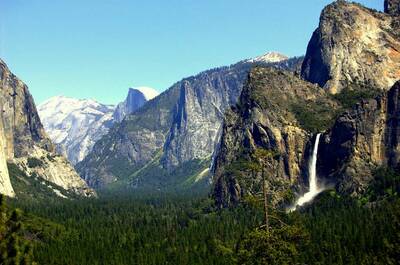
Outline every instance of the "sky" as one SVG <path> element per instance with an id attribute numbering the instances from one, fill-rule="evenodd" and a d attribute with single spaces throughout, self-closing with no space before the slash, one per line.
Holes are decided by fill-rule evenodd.
<path id="1" fill-rule="evenodd" d="M 211 68 L 227 65 L 271 51 L 277 51 L 290 56 L 303 55 L 313 31 L 318 25 L 320 12 L 331 0 L 174 0 L 0 0 L 0 58 L 6 62 L 12 72 L 27 84 L 36 102 L 40 103 L 53 96 L 60 95 L 78 98 L 92 98 L 106 104 L 116 104 L 125 98 L 129 87 L 147 86 L 152 87 L 161 92 L 183 78 Z M 369 7 L 382 10 L 384 0 L 363 0 L 357 1 Z"/>

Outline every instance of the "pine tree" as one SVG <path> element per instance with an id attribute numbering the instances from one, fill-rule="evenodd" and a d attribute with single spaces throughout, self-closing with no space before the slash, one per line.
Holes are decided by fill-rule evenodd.
<path id="1" fill-rule="evenodd" d="M 8 216 L 7 211 L 5 200 L 5 196 L 0 195 L 0 264 L 9 265 L 30 265 L 35 264 L 32 260 L 33 255 L 31 246 L 23 237 L 23 228 L 21 220 L 21 211 L 17 209 L 12 212 L 10 216 Z"/>

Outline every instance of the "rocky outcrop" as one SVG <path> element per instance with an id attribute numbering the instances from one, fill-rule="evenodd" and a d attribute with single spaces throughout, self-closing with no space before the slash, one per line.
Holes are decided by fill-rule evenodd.
<path id="1" fill-rule="evenodd" d="M 400 137 L 400 82 L 397 82 L 388 92 L 374 99 L 364 100 L 358 104 L 350 111 L 346 112 L 339 117 L 332 128 L 326 132 L 321 140 L 318 162 L 318 166 L 319 175 L 324 177 L 334 183 L 339 191 L 355 195 L 359 194 L 365 191 L 367 186 L 372 179 L 374 170 L 378 167 L 382 166 L 395 168 L 399 168 L 400 156 L 400 147 L 399 143 Z"/>
<path id="2" fill-rule="evenodd" d="M 11 73 L 4 62 L 0 60 L 0 97 L 1 115 L 4 132 L 2 140 L 5 145 L 4 151 L 6 160 L 16 163 L 21 170 L 26 171 L 26 164 L 28 160 L 33 161 L 39 161 L 47 158 L 45 168 L 43 163 L 35 163 L 36 170 L 40 177 L 49 181 L 56 181 L 60 187 L 67 189 L 74 189 L 78 194 L 91 196 L 94 195 L 94 191 L 88 188 L 84 181 L 82 181 L 72 167 L 65 158 L 61 157 L 57 159 L 49 159 L 55 155 L 55 148 L 46 134 L 44 130 L 37 112 L 33 99 L 24 83 Z M 59 164 L 63 164 L 62 168 Z M 46 169 L 50 169 L 49 173 Z M 42 169 L 41 173 L 39 168 Z"/>
<path id="3" fill-rule="evenodd" d="M 80 177 L 68 161 L 64 157 L 57 154 L 48 152 L 48 151 L 35 146 L 31 151 L 29 156 L 18 157 L 13 159 L 12 162 L 16 164 L 27 176 L 35 177 L 39 177 L 67 191 L 86 197 L 91 197 L 96 195 L 94 191 L 88 187 L 84 180 Z"/>
<path id="4" fill-rule="evenodd" d="M 302 80 L 290 73 L 270 68 L 255 68 L 250 73 L 249 78 L 237 105 L 225 117 L 221 140 L 214 164 L 214 189 L 213 194 L 218 206 L 231 206 L 248 196 L 257 194 L 261 189 L 261 177 L 260 172 L 255 173 L 245 169 L 247 164 L 252 163 L 252 157 L 257 149 L 272 150 L 279 153 L 280 157 L 275 166 L 264 168 L 268 176 L 268 181 L 274 194 L 274 203 L 279 202 L 284 196 L 285 191 L 292 187 L 300 191 L 307 178 L 307 172 L 304 166 L 309 159 L 312 135 L 303 125 L 307 122 L 303 116 L 317 117 L 317 113 L 298 113 L 298 106 L 319 106 L 323 109 L 329 109 L 332 115 L 338 105 L 329 98 L 323 89 Z"/>
<path id="5" fill-rule="evenodd" d="M 334 94 L 339 92 L 344 88 L 356 89 L 365 86 L 388 90 L 400 77 L 400 30 L 398 18 L 366 8 L 360 5 L 343 1 L 336 1 L 325 8 L 322 12 L 318 29 L 313 34 L 308 46 L 301 73 L 302 77 L 310 82 L 318 84 Z M 386 1 L 388 13 L 393 13 L 399 1 Z"/>
<path id="6" fill-rule="evenodd" d="M 396 16 L 400 15 L 400 0 L 385 0 L 384 5 L 384 9 L 385 13 L 387 13 L 391 15 Z"/>
<path id="7" fill-rule="evenodd" d="M 137 88 L 130 88 L 127 95 L 126 99 L 122 102 L 118 104 L 113 114 L 113 118 L 115 122 L 120 122 L 128 115 L 132 113 L 144 105 L 147 101 L 152 99 L 158 95 L 157 91 L 151 88 L 147 87 L 139 87 Z"/>
<path id="8" fill-rule="evenodd" d="M 230 105 L 235 104 L 239 95 L 249 70 L 256 64 L 271 64 L 266 62 L 250 62 L 244 61 L 231 66 L 213 69 L 185 79 L 175 84 L 159 96 L 148 102 L 142 107 L 128 116 L 99 141 L 95 145 L 92 152 L 88 155 L 86 159 L 77 165 L 78 170 L 91 186 L 98 187 L 105 187 L 109 184 L 123 180 L 127 181 L 142 176 L 145 170 L 153 170 L 152 175 L 158 178 L 156 182 L 162 187 L 166 180 L 175 176 L 164 175 L 164 170 L 171 172 L 177 168 L 193 161 L 210 160 L 218 138 L 224 112 Z M 303 58 L 296 58 L 272 64 L 279 68 L 294 69 Z M 150 177 L 144 176 L 141 183 L 148 182 Z M 207 168 L 200 168 L 198 174 Z M 189 170 L 185 168 L 181 170 Z"/>
<path id="9" fill-rule="evenodd" d="M 220 129 L 225 109 L 236 102 L 244 82 L 246 75 L 246 71 L 238 71 L 235 69 L 226 69 L 223 74 L 217 71 L 201 74 L 194 79 L 185 80 L 181 85 L 179 100 L 174 110 L 174 119 L 163 148 L 164 152 L 161 160 L 164 166 L 170 169 L 193 159 L 203 159 L 211 156 L 220 135 Z"/>
<path id="10" fill-rule="evenodd" d="M 273 190 L 273 199 L 284 200 L 280 193 L 289 190 L 301 192 L 308 178 L 304 169 L 308 162 L 311 132 L 323 132 L 319 146 L 317 165 L 318 177 L 326 184 L 333 184 L 339 192 L 356 196 L 363 193 L 373 178 L 373 171 L 381 166 L 399 168 L 400 150 L 399 143 L 400 101 L 400 83 L 395 82 L 400 79 L 400 30 L 398 16 L 399 1 L 385 1 L 385 14 L 345 1 L 337 1 L 325 8 L 321 14 L 320 25 L 311 38 L 300 74 L 305 80 L 323 87 L 330 94 L 342 93 L 337 97 L 328 96 L 309 85 L 309 92 L 325 102 L 326 107 L 321 108 L 321 104 L 311 100 L 305 102 L 301 99 L 307 97 L 298 92 L 299 80 L 295 81 L 292 77 L 282 74 L 282 79 L 266 71 L 252 72 L 248 83 L 241 96 L 238 106 L 226 116 L 219 150 L 216 157 L 214 171 L 214 196 L 218 206 L 228 206 L 236 203 L 249 195 L 255 195 L 260 189 L 261 176 L 246 169 L 246 163 L 251 163 L 257 148 L 277 151 L 283 155 L 274 167 L 264 167 L 269 177 L 269 186 Z M 355 95 L 363 99 L 350 110 L 345 110 L 353 101 Z M 330 118 L 319 120 L 325 110 L 331 112 Z M 338 111 L 343 112 L 334 122 L 330 121 Z M 375 91 L 381 91 L 381 96 L 370 99 Z M 279 87 L 291 87 L 286 93 Z M 295 139 L 281 145 L 283 139 Z M 280 91 L 276 96 L 267 91 Z M 290 127 L 290 133 L 282 137 Z M 297 159 L 289 155 L 297 154 Z M 333 102 L 334 97 L 341 101 Z"/>
<path id="11" fill-rule="evenodd" d="M 15 195 L 9 176 L 8 168 L 7 167 L 6 154 L 5 149 L 6 151 L 6 145 L 4 132 L 2 119 L 1 116 L 2 116 L 0 112 L 0 114 L 0 193 L 10 197 L 14 197 Z"/>

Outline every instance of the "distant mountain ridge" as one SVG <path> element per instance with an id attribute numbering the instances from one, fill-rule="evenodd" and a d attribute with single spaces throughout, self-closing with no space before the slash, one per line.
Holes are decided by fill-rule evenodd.
<path id="1" fill-rule="evenodd" d="M 113 118 L 118 122 L 121 122 L 126 115 L 133 112 L 144 105 L 147 101 L 152 99 L 159 94 L 155 89 L 147 87 L 137 87 L 135 88 L 129 88 L 128 94 L 125 100 L 117 105 L 113 114 Z"/>
<path id="2" fill-rule="evenodd" d="M 115 122 L 120 122 L 127 114 L 131 113 L 142 106 L 149 100 L 158 95 L 157 91 L 148 87 L 129 88 L 127 98 L 116 106 L 102 104 L 92 99 L 78 99 L 62 96 L 53 97 L 40 104 L 38 108 L 39 113 L 46 131 L 55 144 L 59 153 L 65 155 L 69 160 L 74 165 L 82 161 L 91 150 L 96 141 L 106 134 Z"/>
<path id="3" fill-rule="evenodd" d="M 101 188 L 106 188 L 110 185 L 122 187 L 147 187 L 151 189 L 165 189 L 167 184 L 176 187 L 180 185 L 192 185 L 194 181 L 199 182 L 200 177 L 205 178 L 209 175 L 202 173 L 209 167 L 215 147 L 218 141 L 225 109 L 236 102 L 250 69 L 256 65 L 267 65 L 299 73 L 302 58 L 295 58 L 278 60 L 277 54 L 271 57 L 279 62 L 269 62 L 266 55 L 263 60 L 244 61 L 228 66 L 207 70 L 196 75 L 184 79 L 176 83 L 161 94 L 127 117 L 119 124 L 115 126 L 97 142 L 89 154 L 77 167 L 81 175 L 92 187 Z"/>
<path id="4" fill-rule="evenodd" d="M 61 96 L 57 96 L 51 98 L 39 105 L 38 110 L 45 129 L 49 136 L 57 146 L 57 151 L 67 157 L 72 164 L 76 164 L 84 158 L 98 139 L 108 131 L 112 124 L 112 115 L 114 111 L 114 106 L 101 104 L 94 100 L 77 99 Z"/>
<path id="5" fill-rule="evenodd" d="M 245 62 L 252 63 L 260 62 L 263 63 L 275 63 L 287 60 L 289 59 L 289 57 L 278 52 L 268 52 L 266 54 L 249 59 L 245 60 Z"/>

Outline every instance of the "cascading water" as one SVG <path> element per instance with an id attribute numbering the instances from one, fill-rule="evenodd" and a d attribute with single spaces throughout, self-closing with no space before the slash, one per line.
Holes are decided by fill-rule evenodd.
<path id="1" fill-rule="evenodd" d="M 312 157 L 308 167 L 309 177 L 309 191 L 299 198 L 294 206 L 289 210 L 291 211 L 295 210 L 297 206 L 301 206 L 310 201 L 323 190 L 324 189 L 322 189 L 318 187 L 316 170 L 317 163 L 318 147 L 321 134 L 319 132 L 316 137 L 313 149 Z"/>

